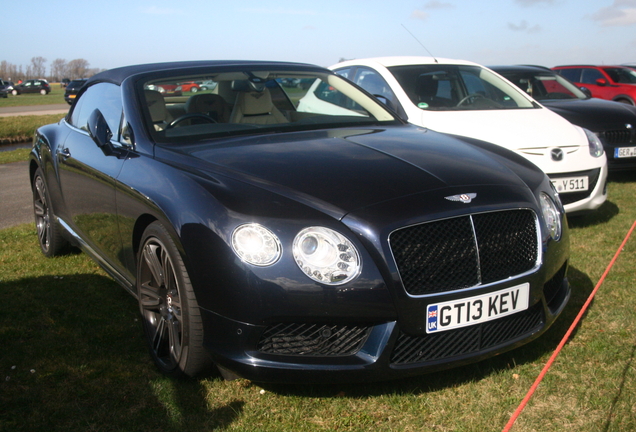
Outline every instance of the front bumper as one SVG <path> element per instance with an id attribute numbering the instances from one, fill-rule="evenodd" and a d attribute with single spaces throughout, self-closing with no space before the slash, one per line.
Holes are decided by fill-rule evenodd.
<path id="1" fill-rule="evenodd" d="M 554 174 L 547 174 L 552 181 L 562 178 L 570 178 L 580 176 L 588 176 L 590 187 L 589 191 L 580 192 L 564 193 L 560 194 L 561 201 L 563 202 L 565 210 L 568 215 L 596 210 L 607 200 L 607 188 L 608 166 L 609 165 L 605 164 L 598 168 L 586 171 Z"/>
<path id="2" fill-rule="evenodd" d="M 270 382 L 352 382 L 386 380 L 426 373 L 470 363 L 507 351 L 533 340 L 547 330 L 564 308 L 570 296 L 570 288 L 566 277 L 569 257 L 569 231 L 563 214 L 563 232 L 560 240 L 552 240 L 539 213 L 533 207 L 534 194 L 523 188 L 497 189 L 495 193 L 485 186 L 470 188 L 477 198 L 469 205 L 449 199 L 464 189 L 445 189 L 432 217 L 422 218 L 422 202 L 432 208 L 433 199 L 426 195 L 407 196 L 350 214 L 343 220 L 361 256 L 362 272 L 356 280 L 336 287 L 310 282 L 295 263 L 284 254 L 276 266 L 265 268 L 248 267 L 239 263 L 230 278 L 219 277 L 221 268 L 232 269 L 233 263 L 219 263 L 219 269 L 204 279 L 215 284 L 197 292 L 204 328 L 204 345 L 219 366 L 253 381 Z M 476 319 L 469 325 L 467 317 L 461 326 L 447 327 L 442 316 L 447 305 L 453 304 L 459 315 L 459 304 L 474 305 L 474 299 L 487 298 L 527 286 L 526 306 L 507 316 L 494 312 L 486 321 Z M 431 311 L 439 307 L 438 330 L 431 326 Z M 541 190 L 549 190 L 548 179 L 541 173 Z M 290 250 L 291 239 L 280 238 L 284 250 Z M 404 216 L 396 222 L 395 208 Z"/>
<path id="3" fill-rule="evenodd" d="M 201 310 L 205 331 L 205 345 L 217 364 L 245 378 L 259 382 L 304 382 L 308 383 L 377 381 L 401 378 L 450 368 L 478 361 L 523 345 L 544 333 L 563 310 L 570 296 L 570 288 L 566 275 L 568 262 L 564 262 L 559 269 L 546 280 L 543 270 L 519 280 L 493 285 L 481 291 L 493 291 L 525 281 L 532 285 L 531 304 L 527 310 L 488 322 L 435 334 L 408 334 L 403 331 L 399 320 L 386 322 L 342 322 L 336 318 L 301 322 L 279 322 L 268 325 L 256 325 L 235 321 L 206 310 Z M 539 290 L 535 289 L 540 281 L 545 281 Z M 426 300 L 433 303 L 437 298 Z"/>

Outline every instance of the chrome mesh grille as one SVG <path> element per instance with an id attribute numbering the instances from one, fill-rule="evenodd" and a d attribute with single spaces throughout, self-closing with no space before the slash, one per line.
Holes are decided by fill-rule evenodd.
<path id="1" fill-rule="evenodd" d="M 498 281 L 521 274 L 534 268 L 538 259 L 539 248 L 535 213 L 531 210 L 510 210 L 465 216 L 422 224 L 397 230 L 390 235 L 389 241 L 404 288 L 410 295 L 421 295 L 445 292 Z"/>

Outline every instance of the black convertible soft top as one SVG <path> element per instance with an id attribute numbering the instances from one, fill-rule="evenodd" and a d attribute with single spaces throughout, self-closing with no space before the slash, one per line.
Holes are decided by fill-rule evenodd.
<path id="1" fill-rule="evenodd" d="M 176 70 L 191 69 L 194 74 L 198 69 L 221 68 L 232 68 L 237 67 L 246 68 L 252 70 L 275 69 L 312 70 L 319 70 L 323 72 L 333 73 L 327 69 L 314 65 L 301 63 L 283 62 L 259 61 L 217 60 L 211 61 L 197 61 L 169 62 L 145 64 L 126 66 L 112 69 L 96 74 L 87 81 L 87 86 L 97 82 L 109 82 L 119 85 L 126 79 L 132 76 L 154 72 L 166 72 L 172 70 Z"/>

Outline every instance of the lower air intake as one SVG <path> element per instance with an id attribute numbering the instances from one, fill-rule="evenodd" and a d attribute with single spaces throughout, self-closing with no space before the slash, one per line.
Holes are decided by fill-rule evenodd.
<path id="1" fill-rule="evenodd" d="M 268 327 L 264 332 L 258 345 L 258 350 L 263 353 L 282 355 L 321 356 L 343 356 L 354 355 L 361 349 L 369 334 L 371 327 L 363 326 L 343 325 L 307 324 L 287 323 L 281 323 Z"/>

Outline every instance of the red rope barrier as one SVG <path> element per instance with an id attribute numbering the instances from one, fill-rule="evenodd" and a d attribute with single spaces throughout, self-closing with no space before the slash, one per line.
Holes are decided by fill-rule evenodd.
<path id="1" fill-rule="evenodd" d="M 559 353 L 578 324 L 580 320 L 592 301 L 596 293 L 604 281 L 631 235 L 636 227 L 636 221 L 635 221 L 611 261 L 584 305 L 550 358 L 524 398 L 519 406 L 513 414 L 502 432 L 509 432 L 518 417 L 527 404 Z"/>

